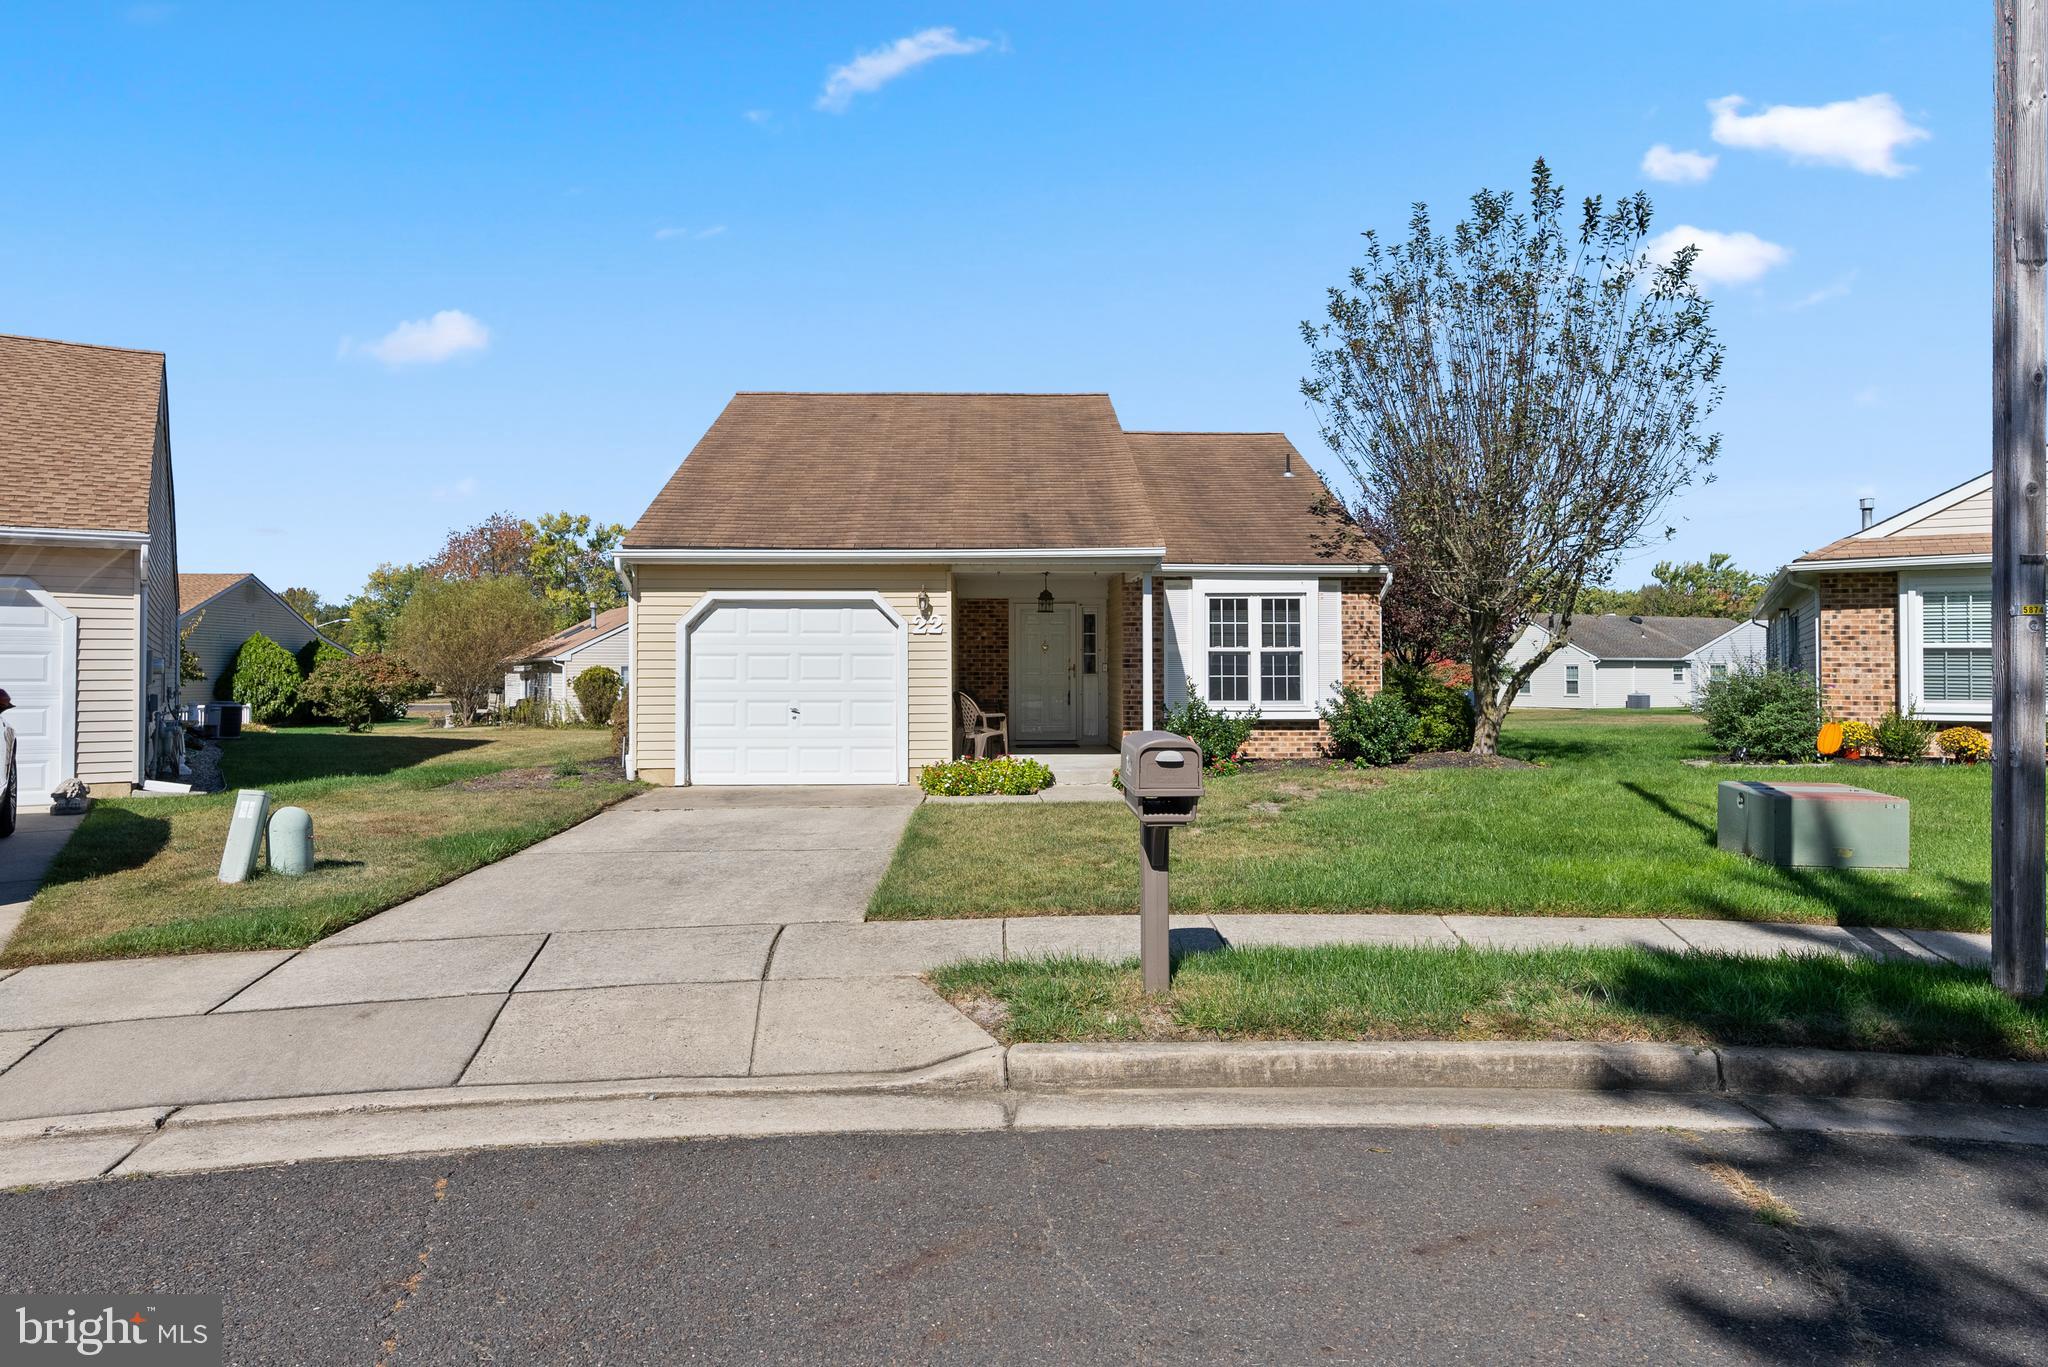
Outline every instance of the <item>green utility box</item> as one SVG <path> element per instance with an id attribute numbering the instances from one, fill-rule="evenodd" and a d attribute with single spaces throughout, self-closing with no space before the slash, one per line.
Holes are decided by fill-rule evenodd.
<path id="1" fill-rule="evenodd" d="M 1906 799 L 1839 784 L 1724 781 L 1719 784 L 1717 834 L 1718 848 L 1781 866 L 1847 868 L 1907 868 L 1909 864 L 1909 804 Z"/>

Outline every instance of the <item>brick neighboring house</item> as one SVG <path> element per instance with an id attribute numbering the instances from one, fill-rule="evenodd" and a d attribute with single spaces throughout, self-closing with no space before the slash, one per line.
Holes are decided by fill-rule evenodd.
<path id="1" fill-rule="evenodd" d="M 1945 724 L 1989 725 L 1991 712 L 1991 475 L 1986 473 L 1879 522 L 1872 522 L 1866 500 L 1864 528 L 1791 561 L 1772 581 L 1759 607 L 1759 618 L 1767 624 L 1767 658 L 1772 665 L 1809 671 L 1818 680 L 1832 715 L 1874 722 L 1893 709 Z"/>
<path id="2" fill-rule="evenodd" d="M 922 766 L 960 754 L 958 693 L 1007 718 L 1013 750 L 1105 749 L 1130 730 L 1159 726 L 1190 685 L 1221 708 L 1262 712 L 1248 752 L 1260 757 L 1313 755 L 1322 743 L 1317 709 L 1340 681 L 1380 686 L 1380 603 L 1390 572 L 1369 544 L 1340 560 L 1322 553 L 1331 527 L 1314 510 L 1327 490 L 1281 434 L 1126 432 L 1106 394 L 742 394 L 736 395 L 629 533 L 617 558 L 627 578 L 632 673 L 629 765 L 656 783 L 904 783 Z"/>

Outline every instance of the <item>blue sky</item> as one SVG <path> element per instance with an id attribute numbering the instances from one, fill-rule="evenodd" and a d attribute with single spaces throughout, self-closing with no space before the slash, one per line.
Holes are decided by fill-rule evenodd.
<path id="1" fill-rule="evenodd" d="M 1720 479 L 1673 508 L 1679 534 L 1635 561 L 1724 550 L 1762 571 L 1852 528 L 1860 493 L 1888 514 L 1988 467 L 1990 14 L 1983 5 L 1865 4 L 1168 6 L 374 5 L 324 7 L 64 2 L 0 9 L 0 330 L 168 352 L 183 564 L 348 594 L 376 562 L 425 556 L 451 525 L 565 507 L 630 524 L 735 389 L 1108 390 L 1128 427 L 1286 431 L 1319 467 L 1331 464 L 1296 390 L 1307 361 L 1295 328 L 1357 256 L 1359 230 L 1399 231 L 1417 198 L 1446 218 L 1479 186 L 1519 187 L 1540 153 L 1574 195 L 1651 190 L 1660 223 L 1728 235 L 1714 292 L 1729 356 Z M 1716 158 L 1704 180 L 1658 181 L 1643 166 L 1652 147 Z M 1652 169 L 1696 176 L 1702 162 L 1659 155 Z"/>

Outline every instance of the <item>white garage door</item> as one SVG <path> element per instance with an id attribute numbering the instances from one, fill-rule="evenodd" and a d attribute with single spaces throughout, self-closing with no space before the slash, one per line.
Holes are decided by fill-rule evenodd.
<path id="1" fill-rule="evenodd" d="M 50 790 L 70 776 L 69 740 L 72 730 L 70 687 L 73 622 L 41 595 L 19 587 L 0 587 L 0 684 L 8 693 L 14 706 L 0 717 L 16 734 L 21 803 L 32 806 L 48 804 Z"/>
<path id="2" fill-rule="evenodd" d="M 875 605 L 778 603 L 727 603 L 713 607 L 690 629 L 688 672 L 689 778 L 700 784 L 893 784 L 902 780 L 901 630 Z"/>

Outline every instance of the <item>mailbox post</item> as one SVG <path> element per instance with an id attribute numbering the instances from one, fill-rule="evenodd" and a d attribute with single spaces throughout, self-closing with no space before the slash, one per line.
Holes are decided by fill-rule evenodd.
<path id="1" fill-rule="evenodd" d="M 1128 733 L 1122 743 L 1120 779 L 1126 801 L 1139 821 L 1141 852 L 1140 941 L 1143 988 L 1148 993 L 1163 992 L 1169 985 L 1170 953 L 1169 904 L 1170 829 L 1191 822 L 1204 787 L 1201 751 L 1194 742 L 1173 733 L 1153 730 Z"/>

